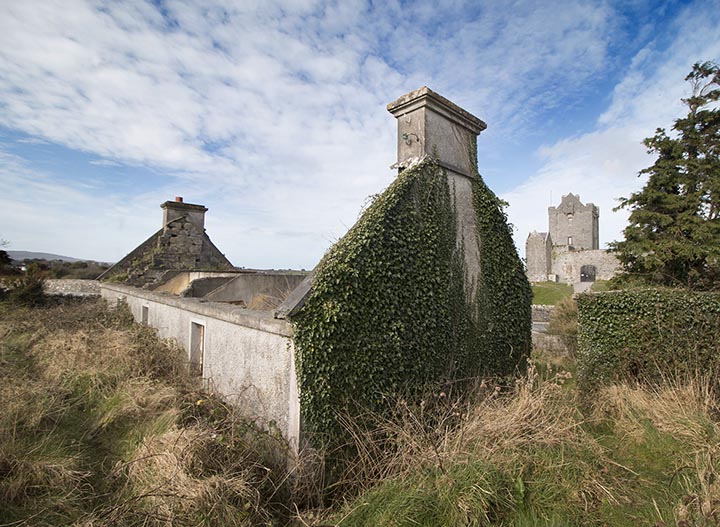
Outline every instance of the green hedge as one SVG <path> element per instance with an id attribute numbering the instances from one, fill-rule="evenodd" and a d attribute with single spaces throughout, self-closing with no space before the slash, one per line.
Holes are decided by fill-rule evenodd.
<path id="1" fill-rule="evenodd" d="M 720 294 L 666 289 L 640 289 L 580 295 L 577 300 L 579 325 L 578 342 L 578 383 L 585 392 L 617 379 L 657 380 L 668 374 L 692 374 L 697 371 L 717 376 L 720 364 Z"/>
<path id="2" fill-rule="evenodd" d="M 316 268 L 312 291 L 301 312 L 293 319 L 304 430 L 334 435 L 343 433 L 336 420 L 336 412 L 355 407 L 379 410 L 385 397 L 426 387 L 426 383 L 487 373 L 502 374 L 511 373 L 528 353 L 530 342 L 530 289 L 517 256 L 500 202 L 478 178 L 473 192 L 478 216 L 478 228 L 483 244 L 481 263 L 484 271 L 474 305 L 468 305 L 464 291 L 464 260 L 456 239 L 456 219 L 453 212 L 451 192 L 445 171 L 430 159 L 402 172 L 383 194 L 376 198 L 346 235 L 332 247 Z"/>

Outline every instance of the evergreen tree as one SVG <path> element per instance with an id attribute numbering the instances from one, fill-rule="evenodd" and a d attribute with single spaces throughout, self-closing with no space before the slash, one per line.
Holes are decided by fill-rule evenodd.
<path id="1" fill-rule="evenodd" d="M 631 210 L 629 225 L 624 229 L 625 240 L 613 244 L 627 274 L 649 283 L 675 286 L 679 285 L 699 289 L 720 289 L 720 106 L 720 67 L 713 62 L 695 63 L 692 71 L 686 78 L 692 85 L 692 95 L 683 101 L 689 109 L 687 116 L 676 120 L 670 136 L 661 128 L 643 142 L 650 152 L 658 155 L 654 164 L 639 173 L 649 175 L 646 185 L 628 198 L 623 198 L 619 207 Z"/>

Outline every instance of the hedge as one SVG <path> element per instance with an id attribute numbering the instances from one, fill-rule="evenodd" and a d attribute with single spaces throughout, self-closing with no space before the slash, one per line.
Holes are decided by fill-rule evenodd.
<path id="1" fill-rule="evenodd" d="M 673 289 L 643 289 L 584 294 L 578 297 L 578 382 L 580 389 L 587 392 L 614 380 L 636 380 L 654 382 L 670 375 L 692 375 L 699 372 L 715 377 L 720 373 L 720 293 L 704 293 Z"/>
<path id="2" fill-rule="evenodd" d="M 386 191 L 379 195 L 345 236 L 331 248 L 316 268 L 312 291 L 300 313 L 293 319 L 303 430 L 326 434 L 330 439 L 342 434 L 336 414 L 355 408 L 381 410 L 385 397 L 424 388 L 428 383 L 483 374 L 508 374 L 524 361 L 530 346 L 530 288 L 514 246 L 501 203 L 477 176 L 473 190 L 479 235 L 482 241 L 481 256 L 482 276 L 473 305 L 468 304 L 464 290 L 464 257 L 457 236 L 452 193 L 445 170 L 430 158 L 400 173 Z"/>

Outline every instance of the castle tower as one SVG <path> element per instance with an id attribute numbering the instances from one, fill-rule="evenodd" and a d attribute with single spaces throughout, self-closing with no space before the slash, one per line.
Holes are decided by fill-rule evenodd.
<path id="1" fill-rule="evenodd" d="M 550 233 L 533 231 L 528 236 L 526 243 L 526 257 L 527 276 L 530 282 L 543 282 L 547 280 L 552 270 L 552 241 Z"/>
<path id="2" fill-rule="evenodd" d="M 599 249 L 599 208 L 591 202 L 585 205 L 580 201 L 579 196 L 571 193 L 562 197 L 561 204 L 557 207 L 552 206 L 548 208 L 549 226 L 549 232 L 552 242 L 556 246 L 566 246 L 573 249 L 579 249 L 592 250 Z"/>

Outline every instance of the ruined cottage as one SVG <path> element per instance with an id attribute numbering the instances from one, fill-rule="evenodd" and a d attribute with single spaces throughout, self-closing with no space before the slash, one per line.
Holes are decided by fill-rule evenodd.
<path id="1" fill-rule="evenodd" d="M 583 204 L 578 196 L 571 193 L 562 197 L 560 205 L 548 207 L 548 220 L 549 232 L 531 232 L 526 241 L 526 262 L 528 279 L 532 282 L 555 281 L 571 284 L 611 279 L 619 270 L 619 262 L 613 254 L 599 248 L 599 208 L 592 203 Z"/>
<path id="2" fill-rule="evenodd" d="M 530 287 L 499 200 L 484 183 L 477 170 L 476 140 L 486 123 L 424 86 L 392 102 L 387 109 L 398 121 L 397 179 L 366 208 L 358 222 L 329 250 L 311 274 L 259 271 L 229 271 L 173 270 L 143 288 L 105 281 L 100 289 L 107 300 L 126 302 L 137 320 L 157 328 L 161 336 L 175 338 L 187 351 L 190 364 L 208 383 L 258 423 L 278 429 L 295 449 L 301 444 L 301 430 L 329 436 L 338 433 L 337 411 L 360 407 L 379 409 L 385 397 L 418 389 L 430 383 L 487 374 L 511 374 L 523 365 L 530 349 Z M 275 302 L 254 302 L 269 283 Z M 156 245 L 155 261 L 164 261 L 164 246 Z"/>
<path id="3" fill-rule="evenodd" d="M 205 215 L 208 209 L 202 205 L 184 203 L 183 197 L 176 197 L 174 201 L 167 201 L 161 205 L 163 216 L 161 229 L 102 274 L 98 279 L 109 279 L 137 286 L 149 286 L 160 284 L 166 279 L 168 271 L 185 270 L 233 270 L 233 266 L 220 250 L 213 244 L 205 230 Z"/>

